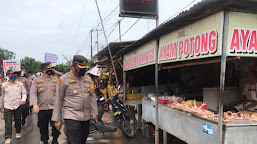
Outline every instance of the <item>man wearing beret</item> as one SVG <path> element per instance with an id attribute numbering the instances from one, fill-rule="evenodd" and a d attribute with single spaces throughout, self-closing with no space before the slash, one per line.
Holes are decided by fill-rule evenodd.
<path id="1" fill-rule="evenodd" d="M 33 105 L 33 110 L 37 115 L 38 113 L 38 126 L 40 130 L 41 138 L 41 144 L 48 144 L 49 136 L 49 132 L 48 128 L 50 122 L 50 124 L 52 128 L 52 135 L 53 137 L 52 144 L 58 144 L 58 139 L 60 132 L 55 129 L 54 123 L 51 119 L 53 110 L 55 97 L 57 82 L 57 78 L 52 76 L 55 74 L 52 66 L 51 63 L 41 63 L 41 68 L 43 75 L 35 79 L 32 83 L 30 91 L 30 105 Z"/>
<path id="2" fill-rule="evenodd" d="M 78 55 L 74 55 L 73 60 L 72 71 L 60 77 L 56 95 L 52 119 L 55 123 L 57 130 L 61 130 L 61 125 L 62 115 L 65 122 L 66 128 L 66 132 L 68 144 L 85 144 L 86 141 L 89 134 L 89 129 L 90 123 L 89 121 L 92 114 L 94 119 L 97 123 L 98 113 L 96 97 L 94 90 L 94 85 L 92 80 L 89 75 L 85 74 L 88 68 L 87 60 L 84 56 Z"/>
<path id="3" fill-rule="evenodd" d="M 21 138 L 21 115 L 22 111 L 21 106 L 25 104 L 27 98 L 26 91 L 22 83 L 18 81 L 16 81 L 17 76 L 13 73 L 16 71 L 12 70 L 8 70 L 7 73 L 8 78 L 9 76 L 9 81 L 6 82 L 2 84 L 2 93 L 0 103 L 0 110 L 4 109 L 5 129 L 5 144 L 9 144 L 11 143 L 12 131 L 12 119 L 14 115 L 15 126 L 16 132 L 16 137 L 17 139 Z"/>

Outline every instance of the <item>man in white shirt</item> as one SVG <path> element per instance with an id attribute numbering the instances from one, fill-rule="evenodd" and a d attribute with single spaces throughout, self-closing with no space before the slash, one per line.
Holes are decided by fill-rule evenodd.
<path id="1" fill-rule="evenodd" d="M 6 82 L 2 84 L 2 93 L 0 101 L 0 108 L 2 112 L 4 108 L 5 129 L 5 144 L 9 144 L 11 143 L 12 131 L 12 119 L 14 115 L 15 126 L 16 130 L 16 137 L 17 139 L 21 138 L 21 118 L 22 110 L 20 106 L 25 104 L 27 96 L 26 93 L 26 91 L 22 83 L 17 81 L 16 80 L 16 75 L 13 73 L 16 71 L 10 70 L 7 71 L 7 75 L 9 78 L 10 79 Z"/>

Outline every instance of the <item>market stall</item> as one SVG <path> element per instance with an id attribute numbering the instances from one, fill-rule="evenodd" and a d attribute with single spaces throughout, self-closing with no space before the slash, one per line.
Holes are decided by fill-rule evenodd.
<path id="1" fill-rule="evenodd" d="M 157 47 L 158 55 L 154 54 L 154 62 L 158 63 L 155 78 L 156 82 L 155 97 L 142 100 L 142 119 L 159 126 L 164 132 L 164 143 L 167 143 L 166 138 L 166 132 L 173 135 L 186 142 L 191 144 L 211 143 L 215 144 L 220 143 L 232 144 L 240 143 L 256 143 L 257 139 L 256 134 L 257 129 L 256 112 L 234 113 L 227 111 L 227 107 L 242 94 L 243 87 L 241 83 L 247 73 L 243 72 L 238 75 L 233 74 L 234 71 L 238 72 L 236 65 L 245 66 L 252 62 L 256 64 L 257 42 L 257 28 L 256 24 L 257 20 L 257 16 L 256 11 L 257 5 L 256 1 L 229 0 L 221 1 L 212 1 L 208 0 L 199 3 L 187 11 L 168 21 L 128 47 L 127 51 L 136 49 L 143 45 L 147 45 L 157 41 Z M 187 103 L 179 102 L 176 96 L 169 99 L 171 103 L 165 104 L 159 104 L 160 86 L 165 81 L 173 85 L 177 85 L 170 82 L 168 78 L 164 78 L 163 70 L 169 71 L 167 75 L 170 74 L 175 75 L 169 77 L 178 81 L 182 79 L 190 80 L 183 83 L 192 87 L 196 86 L 201 87 L 201 91 L 190 96 L 186 95 L 184 99 L 189 100 L 200 99 L 202 105 L 207 101 L 207 110 L 202 106 L 195 104 L 198 102 Z M 127 53 L 124 57 L 124 71 L 131 70 L 151 60 L 151 51 L 146 54 L 139 53 L 133 51 Z M 207 74 L 201 78 L 206 81 L 194 81 L 195 77 L 202 77 L 200 72 L 202 64 L 211 75 Z M 187 75 L 190 70 L 197 71 L 195 75 L 187 79 Z M 180 68 L 190 67 L 190 69 L 182 69 Z M 183 71 L 184 75 L 177 75 Z M 236 83 L 233 79 L 240 81 Z M 197 82 L 202 82 L 199 86 Z M 139 58 L 145 58 L 145 61 Z M 224 105 L 226 109 L 224 114 Z M 230 86 L 228 81 L 232 83 Z M 175 89 L 180 87 L 172 87 Z"/>

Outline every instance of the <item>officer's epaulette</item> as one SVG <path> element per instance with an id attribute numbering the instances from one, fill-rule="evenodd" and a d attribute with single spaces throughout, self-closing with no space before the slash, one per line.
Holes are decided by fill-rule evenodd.
<path id="1" fill-rule="evenodd" d="M 17 81 L 16 83 L 17 83 L 19 87 L 21 84 L 21 82 Z"/>
<path id="2" fill-rule="evenodd" d="M 38 80 L 37 81 L 38 84 L 44 83 L 45 82 L 41 79 L 40 79 Z"/>
<path id="3" fill-rule="evenodd" d="M 88 78 L 85 74 L 84 79 L 86 81 L 88 81 Z"/>
<path id="4" fill-rule="evenodd" d="M 9 84 L 7 82 L 2 85 L 5 87 Z"/>
<path id="5" fill-rule="evenodd" d="M 73 79 L 70 79 L 69 82 L 69 84 L 77 84 L 77 81 Z"/>

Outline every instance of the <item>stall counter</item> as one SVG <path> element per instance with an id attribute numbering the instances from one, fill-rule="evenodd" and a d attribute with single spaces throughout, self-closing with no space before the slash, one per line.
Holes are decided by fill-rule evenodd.
<path id="1" fill-rule="evenodd" d="M 167 105 L 159 104 L 159 127 L 166 132 L 190 144 L 215 144 L 219 143 L 218 122 L 212 121 L 214 120 L 199 117 L 187 112 L 180 111 L 169 107 Z M 232 123 L 223 124 L 223 133 L 224 139 L 223 144 L 242 144 L 247 143 L 252 144 L 256 143 L 257 139 L 256 135 L 257 129 L 257 122 L 246 120 L 232 120 Z M 142 100 L 142 116 L 143 120 L 147 122 L 151 122 L 155 125 L 155 102 L 150 100 Z"/>

